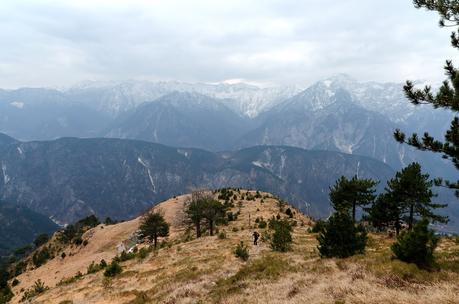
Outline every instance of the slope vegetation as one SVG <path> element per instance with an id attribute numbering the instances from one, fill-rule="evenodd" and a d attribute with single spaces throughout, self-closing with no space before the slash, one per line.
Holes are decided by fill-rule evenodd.
<path id="1" fill-rule="evenodd" d="M 86 246 L 71 246 L 59 248 L 68 254 L 64 259 L 58 256 L 39 268 L 29 270 L 18 276 L 19 283 L 14 289 L 15 296 L 12 302 L 19 303 L 24 294 L 39 278 L 49 289 L 30 300 L 34 303 L 239 303 L 456 303 L 459 292 L 459 258 L 457 254 L 459 245 L 451 239 L 442 239 L 437 255 L 442 270 L 430 273 L 391 259 L 389 245 L 393 240 L 384 235 L 371 234 L 369 246 L 365 254 L 342 260 L 320 258 L 317 249 L 316 235 L 310 232 L 311 220 L 267 192 L 256 195 L 255 191 L 240 190 L 234 192 L 236 198 L 232 212 L 240 212 L 237 220 L 218 226 L 220 237 L 205 235 L 197 240 L 183 224 L 183 207 L 188 195 L 172 198 L 154 207 L 161 210 L 172 227 L 169 239 L 163 239 L 161 249 L 152 252 L 142 258 L 138 256 L 121 263 L 123 272 L 111 279 L 105 278 L 102 271 L 86 274 L 88 265 L 93 261 L 97 262 L 102 258 L 108 261 L 117 254 L 116 245 L 138 229 L 139 219 L 108 226 L 100 225 L 86 232 L 82 238 L 88 242 Z M 293 210 L 291 221 L 296 223 L 293 230 L 293 245 L 291 251 L 284 253 L 273 252 L 265 237 L 270 229 L 257 227 L 261 218 L 266 220 L 276 215 L 287 219 L 286 208 Z M 249 245 L 249 258 L 246 263 L 234 256 L 233 249 L 241 241 Z M 257 247 L 250 242 L 254 229 L 262 234 L 261 243 Z M 57 241 L 53 240 L 47 246 L 52 245 Z"/>

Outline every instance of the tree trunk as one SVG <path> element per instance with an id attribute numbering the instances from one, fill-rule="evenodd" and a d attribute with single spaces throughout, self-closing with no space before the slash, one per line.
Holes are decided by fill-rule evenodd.
<path id="1" fill-rule="evenodd" d="M 210 220 L 209 222 L 209 226 L 210 236 L 213 236 L 213 220 Z"/>
<path id="2" fill-rule="evenodd" d="M 353 221 L 355 224 L 356 212 L 356 204 L 354 201 L 353 206 L 352 215 Z"/>
<path id="3" fill-rule="evenodd" d="M 197 238 L 200 238 L 201 236 L 201 231 L 200 222 L 196 222 L 196 234 Z"/>
<path id="4" fill-rule="evenodd" d="M 414 209 L 414 204 L 411 204 L 410 208 L 409 223 L 409 230 L 411 230 L 413 225 Z"/>

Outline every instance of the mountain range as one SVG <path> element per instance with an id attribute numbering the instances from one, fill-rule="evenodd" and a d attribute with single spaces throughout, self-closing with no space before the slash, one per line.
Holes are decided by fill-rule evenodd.
<path id="1" fill-rule="evenodd" d="M 0 180 L 0 199 L 8 201 L 46 215 L 61 224 L 70 223 L 89 214 L 95 214 L 102 218 L 126 219 L 134 216 L 166 198 L 200 188 L 244 187 L 270 191 L 290 201 L 301 209 L 307 203 L 311 204 L 310 212 L 315 216 L 327 216 L 329 212 L 328 192 L 331 185 L 342 175 L 350 176 L 356 175 L 380 180 L 382 186 L 393 174 L 393 170 L 384 163 L 370 158 L 330 151 L 311 151 L 285 146 L 259 146 L 236 151 L 218 153 L 189 148 L 175 148 L 143 141 L 99 138 L 91 139 L 64 138 L 52 141 L 19 142 L 3 135 L 0 144 L 1 175 Z"/>

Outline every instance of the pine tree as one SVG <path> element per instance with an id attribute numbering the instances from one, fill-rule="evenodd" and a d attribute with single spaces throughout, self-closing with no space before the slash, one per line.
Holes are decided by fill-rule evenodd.
<path id="1" fill-rule="evenodd" d="M 419 216 L 435 222 L 447 223 L 447 217 L 441 216 L 434 213 L 434 209 L 442 208 L 447 205 L 442 204 L 432 203 L 431 199 L 435 196 L 432 191 L 433 182 L 429 180 L 429 174 L 422 174 L 421 167 L 418 163 L 412 163 L 398 172 L 397 172 L 395 177 L 388 182 L 386 190 L 391 199 L 397 204 L 401 215 L 406 214 L 409 227 L 411 229 L 415 220 L 415 216 Z"/>
<path id="2" fill-rule="evenodd" d="M 452 61 L 448 60 L 444 68 L 446 73 L 447 78 L 443 83 L 438 92 L 434 93 L 430 85 L 422 89 L 415 88 L 413 82 L 407 80 L 404 90 L 407 97 L 414 105 L 427 104 L 431 105 L 435 108 L 441 108 L 450 110 L 457 114 L 459 110 L 459 70 L 453 66 Z M 408 137 L 403 132 L 398 129 L 394 132 L 395 139 L 401 143 L 406 143 L 423 151 L 430 151 L 441 154 L 445 158 L 450 159 L 456 168 L 459 169 L 459 118 L 456 116 L 451 122 L 449 130 L 446 131 L 444 141 L 440 141 L 432 136 L 426 131 L 421 139 L 416 133 Z M 433 11 L 437 11 L 440 15 L 440 26 L 459 26 L 459 5 L 457 0 L 414 0 L 414 4 L 416 8 L 423 8 Z M 456 190 L 456 196 L 459 196 L 459 180 L 455 181 L 449 181 L 438 178 L 435 182 L 436 184 L 448 187 Z M 451 43 L 454 48 L 459 48 L 459 31 L 451 33 Z"/>
<path id="3" fill-rule="evenodd" d="M 325 225 L 324 230 L 318 237 L 319 245 L 318 247 L 321 257 L 334 257 L 345 258 L 353 255 L 357 253 L 363 253 L 366 245 L 367 235 L 363 226 L 356 226 L 348 213 L 340 212 L 335 212 L 329 219 Z"/>
<path id="4" fill-rule="evenodd" d="M 348 179 L 343 175 L 330 190 L 330 198 L 333 208 L 340 212 L 352 212 L 352 218 L 355 223 L 356 216 L 356 207 L 358 206 L 362 207 L 371 203 L 375 198 L 374 194 L 375 190 L 374 188 L 377 184 L 376 181 L 369 179 L 359 179 L 356 175 L 352 179 Z"/>
<path id="5" fill-rule="evenodd" d="M 429 230 L 428 227 L 429 222 L 426 218 L 417 223 L 412 231 L 405 232 L 399 237 L 397 242 L 391 248 L 398 259 L 408 263 L 414 263 L 418 266 L 424 268 L 429 268 L 433 266 L 434 262 L 434 256 L 433 254 L 439 239 L 434 235 L 433 231 Z"/>
<path id="6" fill-rule="evenodd" d="M 271 247 L 274 251 L 285 252 L 290 250 L 292 241 L 292 227 L 287 220 L 273 220 L 270 225 L 274 231 L 270 243 Z"/>
<path id="7" fill-rule="evenodd" d="M 157 248 L 157 241 L 158 237 L 164 237 L 168 236 L 169 232 L 169 224 L 165 220 L 162 214 L 158 212 L 151 212 L 145 215 L 139 228 L 140 232 L 142 236 L 147 238 L 151 241 L 154 241 L 154 247 Z"/>
<path id="8" fill-rule="evenodd" d="M 391 195 L 387 193 L 384 193 L 379 195 L 370 208 L 367 209 L 368 213 L 367 217 L 373 226 L 381 231 L 386 229 L 390 227 L 394 227 L 396 231 L 397 235 L 400 229 L 401 211 L 399 206 L 395 200 L 393 199 Z"/>
<path id="9" fill-rule="evenodd" d="M 212 199 L 214 198 L 209 198 L 202 201 L 203 212 L 203 216 L 207 221 L 210 235 L 213 236 L 214 228 L 216 222 L 220 219 L 224 217 L 225 213 L 225 207 L 219 201 Z"/>

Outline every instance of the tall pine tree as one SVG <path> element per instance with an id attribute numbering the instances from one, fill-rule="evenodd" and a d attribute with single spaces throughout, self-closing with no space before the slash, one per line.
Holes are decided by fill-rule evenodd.
<path id="1" fill-rule="evenodd" d="M 429 180 L 429 174 L 422 174 L 421 167 L 418 163 L 412 163 L 398 172 L 394 178 L 388 181 L 386 190 L 392 203 L 396 203 L 401 214 L 405 214 L 407 217 L 407 221 L 410 231 L 412 227 L 416 216 L 419 216 L 430 220 L 434 222 L 447 222 L 447 218 L 434 213 L 435 209 L 446 207 L 448 205 L 433 203 L 431 201 L 434 196 L 432 190 L 433 182 Z"/>
<path id="2" fill-rule="evenodd" d="M 356 210 L 357 206 L 363 207 L 373 202 L 375 198 L 374 192 L 375 192 L 374 186 L 378 185 L 376 181 L 369 179 L 359 179 L 356 175 L 351 179 L 347 179 L 346 177 L 342 176 L 330 190 L 330 198 L 332 205 L 337 212 L 351 212 L 353 221 L 355 222 L 356 216 Z"/>
<path id="3" fill-rule="evenodd" d="M 444 68 L 446 73 L 447 78 L 437 92 L 433 92 L 431 86 L 427 86 L 422 89 L 415 88 L 413 82 L 408 81 L 404 87 L 405 93 L 408 99 L 415 105 L 424 104 L 429 104 L 436 108 L 442 108 L 450 110 L 457 114 L 459 110 L 459 73 L 458 69 L 454 67 L 452 61 L 448 60 Z M 420 139 L 417 133 L 407 137 L 401 130 L 397 129 L 394 134 L 396 140 L 402 143 L 406 143 L 419 149 L 425 151 L 430 151 L 441 154 L 445 158 L 450 159 L 456 168 L 459 169 L 459 119 L 456 115 L 452 121 L 449 130 L 446 131 L 444 141 L 436 139 L 427 132 Z M 459 26 L 459 4 L 457 0 L 413 0 L 414 4 L 416 8 L 424 8 L 428 10 L 435 11 L 440 14 L 440 27 L 446 26 L 451 27 Z M 440 186 L 445 186 L 456 190 L 456 196 L 459 196 L 459 180 L 455 181 L 450 181 L 439 179 L 436 180 L 436 184 Z M 459 48 L 459 31 L 451 33 L 451 43 L 454 48 Z"/>

